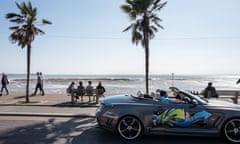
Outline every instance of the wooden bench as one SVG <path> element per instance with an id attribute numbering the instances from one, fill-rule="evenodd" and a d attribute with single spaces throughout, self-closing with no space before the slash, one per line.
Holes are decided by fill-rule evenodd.
<path id="1" fill-rule="evenodd" d="M 93 100 L 94 101 L 97 103 L 98 103 L 99 97 L 104 96 L 104 94 L 103 96 L 104 92 L 101 88 L 100 90 L 98 89 L 87 90 L 85 89 L 73 89 L 71 92 L 67 89 L 66 91 L 68 96 L 71 96 L 71 100 L 72 104 L 75 104 L 80 97 L 81 97 L 81 101 L 83 101 L 83 97 L 86 96 L 90 97 L 89 98 L 89 103 L 92 96 Z"/>

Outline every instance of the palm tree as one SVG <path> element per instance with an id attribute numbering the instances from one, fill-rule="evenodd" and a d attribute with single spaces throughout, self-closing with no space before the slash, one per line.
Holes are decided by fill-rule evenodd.
<path id="1" fill-rule="evenodd" d="M 31 45 L 34 40 L 36 35 L 43 34 L 45 33 L 40 29 L 36 27 L 37 21 L 37 8 L 33 8 L 30 2 L 27 3 L 27 4 L 24 2 L 20 4 L 16 3 L 16 5 L 20 11 L 20 14 L 14 13 L 8 13 L 6 14 L 6 18 L 10 20 L 9 21 L 17 25 L 15 26 L 9 27 L 10 30 L 14 30 L 13 31 L 9 37 L 10 39 L 13 43 L 17 43 L 21 48 L 27 47 L 27 75 L 26 94 L 26 101 L 28 104 L 29 100 L 29 84 L 30 70 L 31 50 Z M 45 19 L 41 19 L 43 20 L 39 23 L 37 24 L 51 24 L 51 22 Z"/>
<path id="2" fill-rule="evenodd" d="M 121 4 L 121 9 L 127 14 L 128 14 L 133 23 L 125 29 L 122 31 L 125 32 L 131 29 L 132 31 L 132 43 L 135 43 L 137 46 L 140 41 L 142 43 L 141 44 L 145 50 L 145 72 L 146 90 L 146 94 L 149 94 L 149 40 L 154 38 L 155 34 L 154 33 L 158 31 L 158 28 L 164 28 L 159 24 L 162 20 L 158 17 L 156 12 L 161 10 L 167 3 L 168 2 L 165 2 L 161 3 L 161 0 L 126 0 L 126 4 L 122 5 Z"/>

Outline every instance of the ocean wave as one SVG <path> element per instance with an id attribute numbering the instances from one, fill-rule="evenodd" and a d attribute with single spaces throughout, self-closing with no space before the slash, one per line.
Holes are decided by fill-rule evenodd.
<path id="1" fill-rule="evenodd" d="M 76 81 L 74 82 L 83 81 L 136 81 L 137 79 L 121 78 L 48 78 L 43 80 L 46 82 L 69 82 Z M 27 80 L 25 79 L 12 79 L 11 81 L 21 82 L 25 82 Z M 36 79 L 30 79 L 30 81 L 36 81 Z"/>

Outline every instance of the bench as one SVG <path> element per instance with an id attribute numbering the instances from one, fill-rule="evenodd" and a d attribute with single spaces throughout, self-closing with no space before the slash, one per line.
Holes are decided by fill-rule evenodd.
<path id="1" fill-rule="evenodd" d="M 103 93 L 104 95 L 104 91 L 101 89 L 94 89 L 90 90 L 82 89 L 73 89 L 71 92 L 67 89 L 66 91 L 68 96 L 71 96 L 71 100 L 72 104 L 75 104 L 79 98 L 80 97 L 81 97 L 81 101 L 83 101 L 83 98 L 84 96 L 88 96 L 89 97 L 89 101 L 87 102 L 91 102 L 91 97 L 94 99 L 92 100 L 96 102 L 97 105 L 99 98 L 99 97 L 104 96 Z"/>

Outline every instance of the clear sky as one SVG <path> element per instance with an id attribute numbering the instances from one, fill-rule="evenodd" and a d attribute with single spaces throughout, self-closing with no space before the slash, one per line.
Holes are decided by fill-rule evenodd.
<path id="1" fill-rule="evenodd" d="M 46 74 L 145 74 L 144 51 L 141 45 L 137 46 L 131 43 L 131 32 L 122 32 L 131 22 L 126 14 L 121 11 L 120 6 L 125 3 L 125 0 L 32 0 L 32 5 L 38 8 L 38 16 L 39 20 L 45 18 L 52 21 L 53 25 L 38 25 L 46 33 L 45 35 L 37 36 L 32 45 L 31 72 L 41 71 Z M 150 41 L 150 74 L 169 74 L 173 73 L 180 74 L 240 74 L 239 56 L 240 52 L 240 0 L 167 0 L 167 5 L 160 11 L 158 16 L 163 20 L 161 23 L 165 30 L 159 30 L 154 39 Z M 26 48 L 22 49 L 15 44 L 11 43 L 8 38 L 11 32 L 8 28 L 13 25 L 5 18 L 6 13 L 19 11 L 16 7 L 15 2 L 22 2 L 22 0 L 1 0 L 0 11 L 0 52 L 1 56 L 0 65 L 0 71 L 8 73 L 26 73 Z"/>

